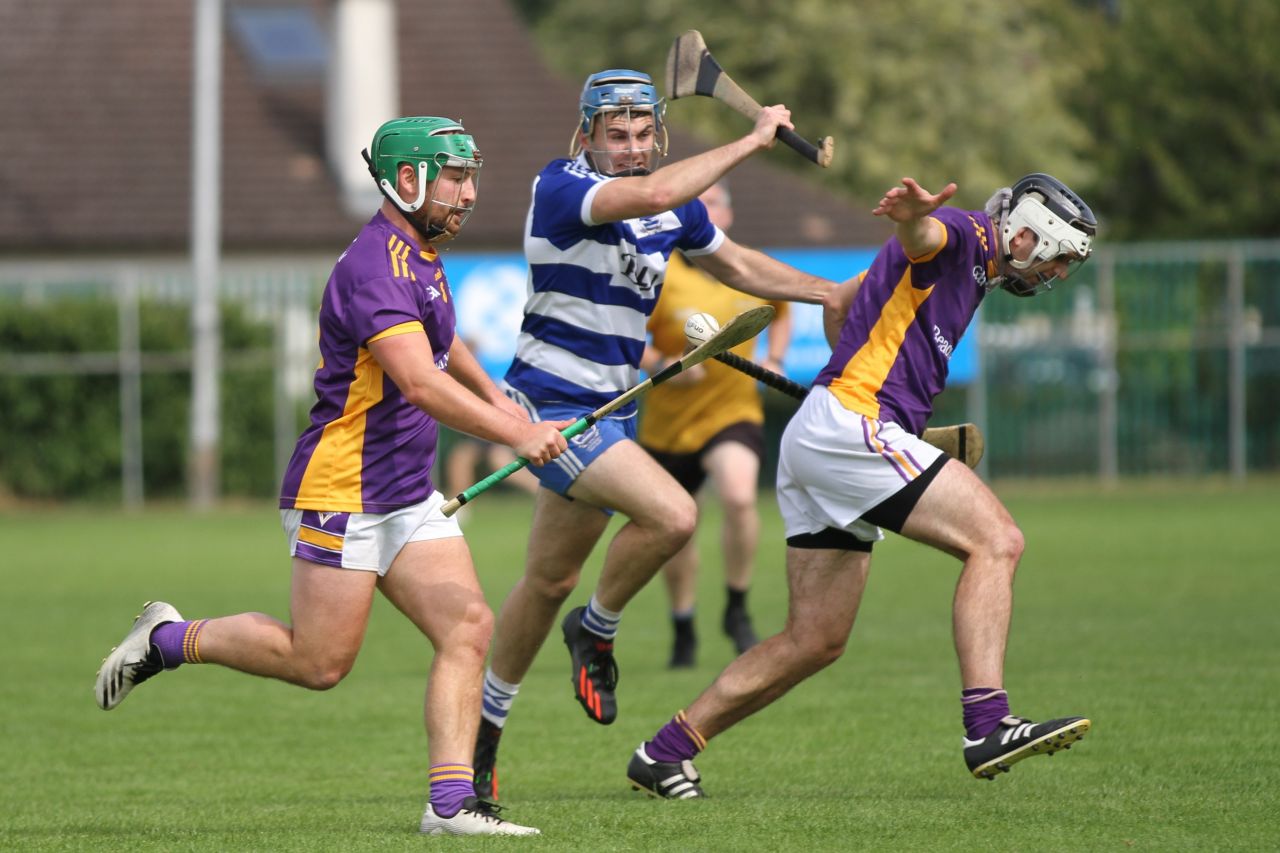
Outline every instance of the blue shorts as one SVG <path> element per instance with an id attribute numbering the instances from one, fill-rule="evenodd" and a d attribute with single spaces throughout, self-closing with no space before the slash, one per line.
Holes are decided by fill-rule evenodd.
<path id="1" fill-rule="evenodd" d="M 633 407 L 631 413 L 618 418 L 606 417 L 595 423 L 584 432 L 568 440 L 568 449 L 554 460 L 539 467 L 529 466 L 528 470 L 539 480 L 541 485 L 565 497 L 572 484 L 591 463 L 609 448 L 620 441 L 635 440 L 637 432 L 637 418 Z M 535 401 L 508 387 L 505 393 L 527 411 L 533 421 L 578 419 L 591 413 L 580 406 L 558 402 Z"/>

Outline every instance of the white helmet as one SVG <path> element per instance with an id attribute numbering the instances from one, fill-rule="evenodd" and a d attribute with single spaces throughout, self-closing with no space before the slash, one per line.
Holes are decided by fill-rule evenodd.
<path id="1" fill-rule="evenodd" d="M 1002 200 L 999 226 L 1005 253 L 1004 261 L 1015 270 L 1022 271 L 1044 262 L 1065 258 L 1070 266 L 1081 264 L 1089 257 L 1098 226 L 1095 216 L 1083 200 L 1058 179 L 1043 173 L 1032 173 L 1020 179 L 1011 189 L 997 194 Z M 1040 273 L 1034 282 L 1015 276 L 1006 276 L 992 281 L 990 286 L 1000 286 L 1017 296 L 1029 296 L 1050 289 L 1056 276 Z M 1037 242 L 1027 260 L 1017 260 L 1007 251 L 1010 241 L 1024 227 L 1036 234 Z"/>

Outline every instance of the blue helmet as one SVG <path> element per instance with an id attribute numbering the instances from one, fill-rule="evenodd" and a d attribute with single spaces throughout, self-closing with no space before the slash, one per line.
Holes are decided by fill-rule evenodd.
<path id="1" fill-rule="evenodd" d="M 666 154 L 665 101 L 658 94 L 651 77 L 643 72 L 625 69 L 608 69 L 587 76 L 580 98 L 578 126 L 571 145 L 570 156 L 576 156 L 579 150 L 579 133 L 590 138 L 595 118 L 603 112 L 634 112 L 652 114 L 654 123 L 653 132 L 657 141 L 647 167 L 626 169 L 616 174 L 645 174 L 656 166 L 656 159 Z M 613 170 L 600 161 L 603 157 L 591 156 L 592 165 L 604 174 L 615 174 Z M 588 151 L 589 156 L 605 153 Z"/>
<path id="2" fill-rule="evenodd" d="M 592 74 L 587 77 L 580 99 L 580 129 L 585 133 L 590 133 L 593 119 L 599 112 L 627 108 L 653 112 L 657 129 L 661 129 L 666 104 L 658 95 L 650 76 L 642 72 L 624 69 L 611 69 Z"/>

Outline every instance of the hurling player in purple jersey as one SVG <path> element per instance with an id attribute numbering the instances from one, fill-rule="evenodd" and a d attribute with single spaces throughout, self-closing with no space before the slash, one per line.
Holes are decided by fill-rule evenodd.
<path id="1" fill-rule="evenodd" d="M 634 752 L 627 772 L 634 786 L 671 799 L 704 796 L 691 760 L 713 738 L 840 657 L 848 640 L 867 578 L 872 547 L 886 528 L 959 558 L 963 564 L 953 603 L 954 638 L 963 689 L 964 759 L 974 777 L 990 779 L 1023 758 L 1069 747 L 1089 730 L 1090 720 L 1068 716 L 1040 723 L 1010 715 L 1003 670 L 1012 599 L 1012 582 L 1023 548 L 1023 535 L 995 494 L 965 466 L 918 438 L 947 377 L 948 359 L 984 296 L 996 287 L 1024 297 L 1049 288 L 1090 255 L 1097 220 L 1084 202 L 1056 178 L 1036 172 L 997 192 L 982 212 L 943 208 L 956 186 L 931 195 L 910 178 L 887 192 L 873 212 L 896 222 L 896 231 L 866 272 L 841 286 L 842 303 L 827 310 L 823 318 L 834 355 L 783 434 L 776 488 L 787 537 L 789 614 L 785 629 L 734 660 L 707 690 Z"/>
<path id="2" fill-rule="evenodd" d="M 780 105 L 763 107 L 751 132 L 723 146 L 657 169 L 666 148 L 664 105 L 647 73 L 615 68 L 589 75 L 583 89 L 569 158 L 554 159 L 535 177 L 524 245 L 530 268 L 530 293 L 514 360 L 505 377 L 506 390 L 538 419 L 581 416 L 613 399 L 638 382 L 648 319 L 658 299 L 671 252 L 676 248 L 728 286 L 765 298 L 817 303 L 834 291 L 835 283 L 812 276 L 732 241 L 710 221 L 698 195 L 740 162 L 775 145 L 777 129 L 791 126 L 789 110 Z M 574 696 L 592 721 L 610 725 L 616 718 L 617 669 L 612 646 L 625 605 L 692 536 L 697 511 L 694 499 L 637 444 L 635 405 L 620 409 L 574 438 L 561 458 L 533 473 L 540 479 L 523 576 L 501 606 L 484 688 L 483 716 L 475 761 L 477 789 L 488 796 L 496 791 L 492 772 L 499 737 L 522 681 L 577 582 L 585 560 L 605 532 L 613 511 L 628 517 L 609 544 L 594 593 L 559 622 L 569 652 Z"/>
<path id="3" fill-rule="evenodd" d="M 437 117 L 409 117 L 382 124 L 364 155 L 385 199 L 379 210 L 339 258 L 323 294 L 319 317 L 321 361 L 315 375 L 316 403 L 283 479 L 280 508 L 292 558 L 291 625 L 258 612 L 187 621 L 169 603 L 149 602 L 123 641 L 108 655 L 98 676 L 95 695 L 102 709 L 113 709 L 138 683 L 186 663 L 212 663 L 317 690 L 333 688 L 351 669 L 362 644 L 376 588 L 417 626 L 435 650 L 424 704 L 431 794 L 419 828 L 423 833 L 529 835 L 539 831 L 498 818 L 492 806 L 474 797 L 471 757 L 479 714 L 483 665 L 494 623 L 459 526 L 441 513 L 443 497 L 430 480 L 439 423 L 509 446 L 537 466 L 552 460 L 567 446 L 559 432 L 568 422 L 533 422 L 493 384 L 455 332 L 453 299 L 435 245 L 456 236 L 476 202 L 480 153 L 459 122 Z"/>

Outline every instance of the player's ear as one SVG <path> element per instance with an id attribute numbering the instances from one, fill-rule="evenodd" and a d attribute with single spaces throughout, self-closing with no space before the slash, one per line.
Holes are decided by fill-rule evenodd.
<path id="1" fill-rule="evenodd" d="M 416 193 L 417 187 L 417 172 L 412 164 L 406 163 L 401 163 L 398 167 L 397 171 L 399 182 L 413 193 Z"/>

